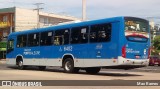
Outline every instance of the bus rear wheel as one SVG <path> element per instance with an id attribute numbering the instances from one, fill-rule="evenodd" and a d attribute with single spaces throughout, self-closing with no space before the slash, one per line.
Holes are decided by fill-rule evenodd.
<path id="1" fill-rule="evenodd" d="M 94 67 L 96 68 L 87 68 L 86 71 L 87 73 L 92 74 L 96 74 L 102 69 L 98 67 Z"/>
<path id="2" fill-rule="evenodd" d="M 25 65 L 24 67 L 23 62 L 22 60 L 19 60 L 17 64 L 18 65 L 18 69 L 22 70 L 25 69 Z"/>
<path id="3" fill-rule="evenodd" d="M 74 61 L 70 58 L 68 58 L 64 60 L 63 64 L 64 72 L 69 73 L 78 73 L 79 72 L 79 68 L 75 68 L 74 65 Z"/>

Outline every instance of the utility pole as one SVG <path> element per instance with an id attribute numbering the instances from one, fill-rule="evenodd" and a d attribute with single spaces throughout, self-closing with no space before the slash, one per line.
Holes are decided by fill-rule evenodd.
<path id="1" fill-rule="evenodd" d="M 14 32 L 13 31 L 13 16 L 14 15 L 10 14 L 11 18 L 10 19 L 11 23 L 10 21 L 10 33 Z"/>
<path id="2" fill-rule="evenodd" d="M 82 19 L 83 21 L 86 20 L 86 0 L 82 0 Z"/>
<path id="3" fill-rule="evenodd" d="M 37 7 L 37 8 L 33 10 L 37 10 L 37 30 L 40 26 L 40 20 L 39 17 L 40 19 L 39 12 L 40 10 L 44 8 L 40 8 L 40 4 L 41 5 L 45 3 L 35 3 L 34 5 L 38 6 Z"/>

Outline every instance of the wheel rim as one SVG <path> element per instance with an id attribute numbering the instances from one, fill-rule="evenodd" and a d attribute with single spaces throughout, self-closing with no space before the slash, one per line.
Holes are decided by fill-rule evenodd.
<path id="1" fill-rule="evenodd" d="M 68 60 L 65 64 L 65 69 L 68 71 L 70 71 L 72 66 L 70 62 Z"/>
<path id="2" fill-rule="evenodd" d="M 23 66 L 23 62 L 21 61 L 19 61 L 19 67 L 22 67 Z"/>

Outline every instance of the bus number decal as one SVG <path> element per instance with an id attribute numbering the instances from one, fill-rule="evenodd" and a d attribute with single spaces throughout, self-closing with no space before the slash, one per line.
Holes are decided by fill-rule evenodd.
<path id="1" fill-rule="evenodd" d="M 72 51 L 72 46 L 65 46 L 64 49 L 64 51 Z"/>

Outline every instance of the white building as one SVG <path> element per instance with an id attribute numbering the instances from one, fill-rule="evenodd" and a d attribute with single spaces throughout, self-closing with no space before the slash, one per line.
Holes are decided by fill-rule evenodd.
<path id="1" fill-rule="evenodd" d="M 5 55 L 6 49 L 5 45 L 3 45 L 6 41 L 6 37 L 12 32 L 27 30 L 33 29 L 40 28 L 53 25 L 56 25 L 60 23 L 65 23 L 67 22 L 80 20 L 80 19 L 69 16 L 57 15 L 57 14 L 41 12 L 38 13 L 38 11 L 29 9 L 18 8 L 16 7 L 12 7 L 10 8 L 4 8 L 0 9 L 0 45 L 2 45 L 4 46 L 0 48 L 0 58 L 5 58 Z"/>
<path id="2" fill-rule="evenodd" d="M 20 31 L 24 30 L 33 29 L 38 27 L 42 28 L 41 27 L 51 26 L 52 25 L 56 25 L 60 23 L 72 21 L 81 20 L 79 19 L 74 17 L 68 16 L 59 15 L 51 13 L 39 12 L 39 15 L 37 10 L 26 9 L 14 7 L 10 8 L 6 8 L 0 9 L 0 20 L 1 24 L 3 22 L 9 22 L 8 27 L 9 25 L 9 28 L 12 23 L 12 30 L 15 31 Z M 0 31 L 1 29 L 3 27 L 0 27 Z M 10 30 L 11 30 L 11 29 L 7 29 Z"/>

